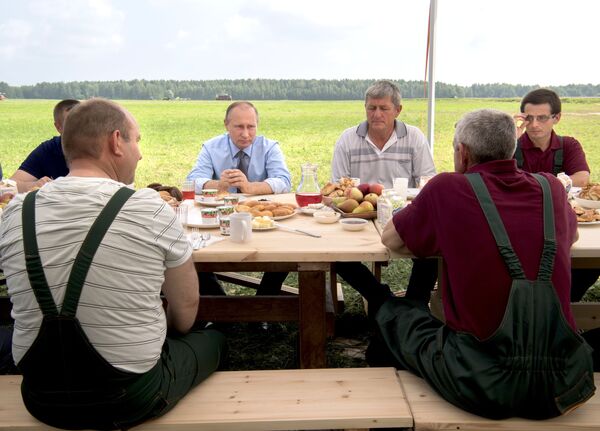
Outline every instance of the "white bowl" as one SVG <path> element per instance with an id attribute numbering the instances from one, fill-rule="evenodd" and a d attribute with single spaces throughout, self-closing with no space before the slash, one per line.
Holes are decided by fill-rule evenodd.
<path id="1" fill-rule="evenodd" d="M 340 218 L 341 214 L 330 210 L 319 210 L 315 212 L 314 211 L 313 216 L 314 218 L 317 222 L 326 224 L 333 223 L 337 222 Z"/>
<path id="2" fill-rule="evenodd" d="M 577 197 L 574 198 L 578 205 L 584 208 L 596 209 L 600 208 L 600 201 L 596 200 L 592 200 L 584 199 Z"/>
<path id="3" fill-rule="evenodd" d="M 340 225 L 341 223 L 343 229 L 350 231 L 359 231 L 365 228 L 369 222 L 368 220 L 360 218 L 345 218 L 341 220 L 340 221 Z"/>

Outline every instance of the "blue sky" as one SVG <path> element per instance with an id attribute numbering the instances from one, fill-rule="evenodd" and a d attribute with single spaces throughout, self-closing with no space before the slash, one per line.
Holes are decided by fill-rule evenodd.
<path id="1" fill-rule="evenodd" d="M 33 84 L 44 81 L 159 79 L 311 78 L 324 79 L 365 78 L 424 79 L 429 0 L 157 0 L 0 0 L 0 80 L 13 85 Z M 600 56 L 596 53 L 600 39 L 600 3 L 596 0 L 438 0 L 436 80 L 463 85 L 498 82 L 549 85 L 563 85 L 569 83 L 600 83 Z"/>

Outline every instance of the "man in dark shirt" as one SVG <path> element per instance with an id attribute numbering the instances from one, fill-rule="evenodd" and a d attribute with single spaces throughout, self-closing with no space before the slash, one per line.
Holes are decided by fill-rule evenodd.
<path id="1" fill-rule="evenodd" d="M 33 187 L 39 187 L 55 178 L 66 176 L 69 172 L 64 156 L 61 145 L 61 136 L 66 116 L 68 112 L 71 108 L 80 102 L 72 99 L 66 99 L 58 103 L 55 107 L 53 113 L 55 127 L 59 134 L 51 139 L 41 143 L 38 147 L 31 152 L 11 178 L 16 181 L 19 192 L 23 192 L 27 191 Z"/>
<path id="2" fill-rule="evenodd" d="M 413 202 L 394 216 L 384 229 L 381 241 L 392 250 L 421 257 L 443 256 L 442 293 L 445 324 L 432 316 L 426 302 L 407 298 L 387 298 L 375 315 L 380 333 L 395 363 L 422 377 L 448 401 L 475 414 L 499 419 L 513 416 L 540 419 L 564 414 L 590 398 L 594 391 L 591 349 L 577 334 L 569 299 L 570 248 L 577 238 L 577 222 L 560 181 L 549 173 L 533 175 L 517 168 L 513 155 L 515 148 L 515 124 L 510 116 L 499 111 L 486 109 L 469 113 L 457 124 L 454 141 L 455 173 L 442 173 L 427 183 Z"/>

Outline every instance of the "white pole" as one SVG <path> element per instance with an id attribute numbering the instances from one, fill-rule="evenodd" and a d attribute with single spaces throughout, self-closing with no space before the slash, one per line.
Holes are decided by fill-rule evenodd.
<path id="1" fill-rule="evenodd" d="M 429 32 L 428 61 L 429 72 L 428 77 L 428 141 L 430 146 L 430 150 L 433 156 L 434 144 L 434 134 L 435 112 L 435 79 L 434 75 L 435 63 L 435 27 L 437 12 L 437 0 L 430 0 Z"/>

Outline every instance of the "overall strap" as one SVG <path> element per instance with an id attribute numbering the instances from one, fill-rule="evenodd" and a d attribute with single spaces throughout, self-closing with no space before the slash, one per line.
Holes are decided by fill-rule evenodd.
<path id="1" fill-rule="evenodd" d="M 549 184 L 547 179 L 541 175 L 537 174 L 533 174 L 534 178 L 538 181 L 541 186 L 543 195 L 543 211 L 544 233 L 544 243 L 538 276 L 538 280 L 543 281 L 549 281 L 552 275 L 554 264 L 554 260 L 557 248 L 555 233 L 555 224 L 553 206 L 553 200 Z"/>
<path id="2" fill-rule="evenodd" d="M 559 173 L 564 171 L 563 166 L 563 136 L 558 136 L 559 141 L 559 145 L 560 145 L 558 150 L 554 152 L 553 170 L 553 174 L 556 176 Z"/>
<path id="3" fill-rule="evenodd" d="M 36 231 L 35 214 L 35 201 L 37 190 L 28 193 L 25 197 L 22 208 L 22 221 L 24 249 L 26 268 L 29 280 L 31 286 L 39 306 L 44 316 L 54 316 L 58 315 L 58 311 L 47 282 L 39 254 Z"/>
<path id="4" fill-rule="evenodd" d="M 474 191 L 477 199 L 483 211 L 496 243 L 501 256 L 505 263 L 512 279 L 525 279 L 525 275 L 518 257 L 514 251 L 509 238 L 499 214 L 490 194 L 479 173 L 471 173 L 466 176 Z"/>
<path id="5" fill-rule="evenodd" d="M 520 169 L 523 167 L 524 161 L 523 153 L 521 148 L 521 144 L 520 137 L 517 141 L 514 156 L 513 158 L 516 159 L 517 163 L 517 167 Z"/>
<path id="6" fill-rule="evenodd" d="M 74 317 L 83 286 L 94 256 L 105 234 L 122 207 L 129 198 L 135 191 L 127 187 L 121 187 L 111 198 L 95 220 L 86 237 L 77 255 L 69 277 L 60 315 Z"/>

